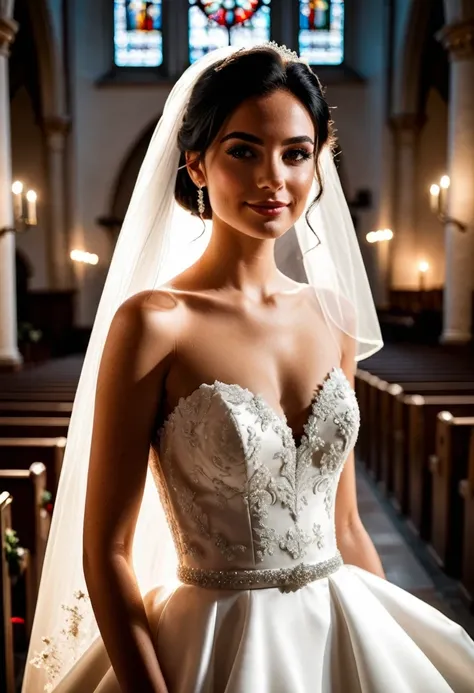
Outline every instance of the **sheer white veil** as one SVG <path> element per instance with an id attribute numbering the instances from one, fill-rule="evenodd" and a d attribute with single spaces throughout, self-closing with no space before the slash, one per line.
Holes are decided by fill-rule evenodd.
<path id="1" fill-rule="evenodd" d="M 208 67 L 232 54 L 236 49 L 226 48 L 209 54 L 186 70 L 171 92 L 143 163 L 114 254 L 96 317 L 75 400 L 42 575 L 22 693 L 39 693 L 46 689 L 52 691 L 83 653 L 89 649 L 99 634 L 91 606 L 87 598 L 82 566 L 82 532 L 95 394 L 99 363 L 112 319 L 119 306 L 134 293 L 160 286 L 198 259 L 209 241 L 212 225 L 207 222 L 205 234 L 200 219 L 183 210 L 175 201 L 174 192 L 179 160 L 177 137 L 191 92 L 198 78 Z M 323 311 L 330 326 L 351 336 L 357 342 L 357 360 L 362 359 L 381 348 L 382 342 L 374 304 L 351 219 L 330 150 L 326 147 L 320 155 L 324 192 L 320 201 L 309 213 L 309 221 L 320 240 L 319 244 L 303 213 L 295 228 L 308 282 L 314 285 Z M 134 565 L 142 593 L 157 585 L 175 582 L 176 557 L 170 534 L 154 483 L 149 472 L 134 541 Z M 308 210 L 317 190 L 316 179 L 307 204 Z"/>

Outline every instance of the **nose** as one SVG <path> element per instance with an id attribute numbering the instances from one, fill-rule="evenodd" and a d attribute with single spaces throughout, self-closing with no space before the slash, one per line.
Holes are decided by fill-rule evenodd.
<path id="1" fill-rule="evenodd" d="M 277 156 L 273 157 L 265 158 L 261 165 L 257 174 L 257 183 L 259 188 L 273 192 L 280 190 L 284 185 L 284 178 L 283 165 Z"/>

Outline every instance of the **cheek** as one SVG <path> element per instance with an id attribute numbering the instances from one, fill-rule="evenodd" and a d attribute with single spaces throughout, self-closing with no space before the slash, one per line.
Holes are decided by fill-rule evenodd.
<path id="1" fill-rule="evenodd" d="M 314 181 L 315 175 L 314 167 L 310 166 L 302 166 L 299 168 L 295 168 L 294 172 L 289 181 L 287 186 L 294 200 L 297 207 L 305 206 L 304 205 L 310 193 L 312 185 Z"/>
<path id="2" fill-rule="evenodd" d="M 251 176 L 245 175 L 243 166 L 239 166 L 232 162 L 221 161 L 220 163 L 215 162 L 211 169 L 212 172 L 208 180 L 209 191 L 211 199 L 211 204 L 216 211 L 223 208 L 235 207 L 239 202 L 239 200 L 245 199 L 245 192 L 248 187 L 251 180 Z"/>

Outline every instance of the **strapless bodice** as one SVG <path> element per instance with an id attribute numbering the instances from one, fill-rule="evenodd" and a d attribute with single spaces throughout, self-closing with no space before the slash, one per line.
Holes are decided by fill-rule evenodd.
<path id="1" fill-rule="evenodd" d="M 154 470 L 181 566 L 208 571 L 257 570 L 291 568 L 304 564 L 317 564 L 332 559 L 337 553 L 334 518 L 334 503 L 339 478 L 345 461 L 356 440 L 359 424 L 359 410 L 354 392 L 341 369 L 334 368 L 320 387 L 313 401 L 302 439 L 296 444 L 291 427 L 261 397 L 237 385 L 217 382 L 202 385 L 190 395 L 180 401 L 159 432 L 157 445 L 160 459 Z"/>

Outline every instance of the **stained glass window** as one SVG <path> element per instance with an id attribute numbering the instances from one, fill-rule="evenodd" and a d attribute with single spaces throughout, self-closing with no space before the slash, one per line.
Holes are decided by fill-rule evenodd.
<path id="1" fill-rule="evenodd" d="M 156 67 L 161 65 L 163 61 L 162 38 L 162 0 L 143 1 L 139 0 L 114 0 L 114 30 L 115 64 L 121 67 Z"/>
<path id="2" fill-rule="evenodd" d="M 194 62 L 205 54 L 215 49 L 231 45 L 241 48 L 259 44 L 270 40 L 271 24 L 271 0 L 224 0 L 220 1 L 206 0 L 189 0 L 189 53 L 190 63 Z"/>
<path id="3" fill-rule="evenodd" d="M 299 55 L 313 65 L 340 65 L 344 58 L 344 0 L 300 0 L 299 39 Z"/>

